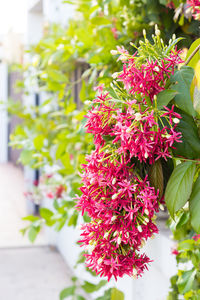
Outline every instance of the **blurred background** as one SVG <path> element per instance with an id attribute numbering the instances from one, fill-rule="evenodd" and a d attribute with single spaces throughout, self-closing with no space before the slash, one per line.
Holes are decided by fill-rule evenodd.
<path id="1" fill-rule="evenodd" d="M 93 87 L 98 84 L 109 86 L 112 79 L 111 74 L 119 70 L 120 66 L 109 52 L 120 44 L 130 49 L 130 42 L 138 44 L 144 27 L 151 38 L 155 24 L 159 25 L 164 41 L 168 42 L 173 33 L 186 38 L 179 45 L 186 48 L 199 36 L 199 22 L 192 15 L 184 1 L 128 1 L 102 1 L 22 0 L 0 0 L 0 97 L 2 108 L 0 112 L 0 282 L 1 298 L 7 300 L 51 300 L 70 298 L 80 300 L 86 299 L 115 300 L 123 299 L 120 293 L 111 298 L 109 292 L 101 297 L 102 293 L 113 286 L 123 292 L 126 300 L 159 300 L 166 299 L 170 284 L 169 278 L 176 272 L 176 261 L 171 253 L 174 243 L 170 238 L 171 233 L 165 226 L 168 213 L 164 212 L 158 217 L 160 235 L 148 243 L 145 249 L 153 262 L 144 276 L 136 281 L 131 278 L 120 279 L 117 283 L 111 282 L 105 287 L 106 282 L 102 280 L 100 284 L 98 278 L 87 272 L 82 264 L 84 260 L 76 243 L 79 237 L 78 227 L 83 221 L 74 208 L 74 196 L 79 193 L 80 180 L 78 173 L 86 153 L 92 149 L 91 138 L 85 134 L 83 117 L 88 109 L 88 103 L 94 95 Z"/>

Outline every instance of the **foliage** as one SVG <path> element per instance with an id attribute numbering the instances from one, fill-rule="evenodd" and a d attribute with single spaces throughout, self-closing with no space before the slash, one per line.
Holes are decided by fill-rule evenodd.
<path id="1" fill-rule="evenodd" d="M 199 34 L 198 22 L 183 16 L 182 11 L 178 14 L 177 23 L 173 21 L 174 11 L 170 7 L 166 7 L 168 1 L 162 0 L 139 0 L 135 1 L 127 0 L 100 0 L 94 5 L 91 0 L 82 1 L 67 1 L 68 2 L 77 2 L 78 19 L 69 22 L 68 29 L 58 25 L 50 26 L 40 42 L 29 50 L 27 54 L 32 62 L 22 68 L 24 75 L 24 83 L 18 83 L 24 90 L 24 94 L 31 94 L 30 86 L 42 96 L 39 106 L 35 106 L 30 96 L 24 104 L 10 102 L 8 109 L 9 113 L 19 116 L 23 121 L 11 136 L 11 146 L 23 149 L 19 160 L 24 164 L 36 169 L 40 168 L 44 175 L 40 178 L 40 182 L 36 189 L 41 198 L 48 197 L 53 206 L 52 210 L 44 208 L 40 209 L 41 218 L 31 216 L 24 218 L 31 223 L 23 232 L 28 232 L 30 240 L 34 241 L 42 225 L 55 226 L 56 230 L 61 230 L 66 223 L 70 226 L 76 226 L 79 215 L 74 209 L 75 203 L 73 199 L 76 194 L 80 195 L 80 179 L 78 175 L 81 164 L 85 162 L 84 156 L 94 148 L 90 134 L 86 134 L 84 127 L 85 121 L 83 117 L 91 106 L 90 100 L 94 98 L 93 84 L 104 84 L 111 93 L 116 96 L 116 85 L 113 92 L 110 86 L 112 73 L 121 70 L 121 66 L 113 57 L 110 52 L 118 45 L 124 45 L 128 50 L 132 49 L 129 42 L 133 42 L 138 48 L 143 29 L 147 30 L 147 37 L 152 41 L 153 27 L 156 23 L 160 25 L 162 39 L 166 42 L 170 39 L 173 33 L 186 38 L 180 41 L 179 45 L 188 47 Z M 179 192 L 173 192 L 167 182 L 173 169 L 173 161 L 176 168 L 190 165 L 189 170 L 196 181 L 199 171 L 198 164 L 200 143 L 199 138 L 199 103 L 198 99 L 199 91 L 198 52 L 187 65 L 176 71 L 167 84 L 166 90 L 157 95 L 157 109 L 162 111 L 163 105 L 170 107 L 175 104 L 177 112 L 181 114 L 182 120 L 177 126 L 183 137 L 183 143 L 177 145 L 173 152 L 174 159 L 152 171 L 152 179 L 156 188 L 160 184 L 158 177 L 163 170 L 163 190 L 174 199 L 174 204 L 167 200 L 168 209 L 173 215 L 177 209 L 181 208 L 191 195 L 190 210 L 192 227 L 199 230 L 198 218 L 195 213 L 198 202 L 198 196 L 192 183 L 192 179 L 188 180 L 188 171 L 185 176 L 186 192 L 183 199 L 174 196 Z M 64 297 L 71 296 L 76 289 L 72 288 L 63 292 Z M 199 43 L 198 39 L 192 46 L 188 53 L 190 55 Z M 183 187 L 181 176 L 176 178 L 179 188 Z M 112 296 L 109 296 L 117 293 L 107 291 L 105 295 L 105 299 Z M 80 69 L 79 74 L 73 77 L 73 73 L 76 68 Z M 56 193 L 60 186 L 64 187 L 61 194 Z M 174 2 L 177 9 L 181 5 L 178 0 Z M 80 93 L 75 89 L 77 85 L 81 86 Z M 82 296 L 78 294 L 77 299 L 82 300 Z M 85 221 L 89 220 L 86 214 L 84 216 Z M 194 165 L 196 165 L 196 171 L 194 175 Z M 190 164 L 189 160 L 196 160 Z"/>

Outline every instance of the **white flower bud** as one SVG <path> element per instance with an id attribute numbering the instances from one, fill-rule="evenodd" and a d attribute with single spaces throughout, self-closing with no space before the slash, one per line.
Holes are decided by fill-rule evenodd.
<path id="1" fill-rule="evenodd" d="M 120 74 L 117 72 L 116 72 L 112 74 L 112 76 L 115 80 L 118 76 Z"/>
<path id="2" fill-rule="evenodd" d="M 115 231 L 113 235 L 115 238 L 118 234 L 118 231 Z"/>
<path id="3" fill-rule="evenodd" d="M 172 36 L 172 40 L 175 40 L 176 39 L 176 35 L 174 33 Z"/>
<path id="4" fill-rule="evenodd" d="M 164 211 L 164 207 L 161 203 L 159 207 L 160 209 L 160 210 Z"/>
<path id="5" fill-rule="evenodd" d="M 136 121 L 140 121 L 142 119 L 142 115 L 139 113 L 135 113 L 135 119 Z"/>
<path id="6" fill-rule="evenodd" d="M 148 156 L 148 153 L 146 151 L 144 156 L 147 160 Z"/>
<path id="7" fill-rule="evenodd" d="M 116 182 L 116 178 L 113 178 L 112 182 L 113 186 Z"/>
<path id="8" fill-rule="evenodd" d="M 149 215 L 149 210 L 146 208 L 144 211 L 145 214 L 148 215 Z"/>
<path id="9" fill-rule="evenodd" d="M 146 37 L 146 31 L 147 30 L 143 29 L 143 36 Z"/>
<path id="10" fill-rule="evenodd" d="M 112 223 L 113 222 L 117 219 L 117 216 L 113 216 L 111 219 Z"/>
<path id="11" fill-rule="evenodd" d="M 119 59 L 123 62 L 127 60 L 127 57 L 125 55 L 121 55 Z"/>
<path id="12" fill-rule="evenodd" d="M 129 133 L 132 131 L 132 128 L 130 127 L 126 129 L 126 132 Z"/>
<path id="13" fill-rule="evenodd" d="M 117 243 L 118 245 L 121 244 L 121 239 L 120 235 L 117 239 Z"/>
<path id="14" fill-rule="evenodd" d="M 84 102 L 85 105 L 90 105 L 91 103 L 91 101 L 87 100 L 85 101 Z"/>
<path id="15" fill-rule="evenodd" d="M 181 121 L 177 118 L 173 118 L 173 122 L 176 124 L 177 124 Z"/>
<path id="16" fill-rule="evenodd" d="M 128 233 L 127 231 L 126 236 L 128 239 L 130 235 L 129 236 L 129 232 Z"/>
<path id="17" fill-rule="evenodd" d="M 113 200 L 117 199 L 118 195 L 119 194 L 115 194 L 112 196 L 112 200 Z"/>
<path id="18" fill-rule="evenodd" d="M 143 231 L 141 226 L 139 225 L 138 224 L 137 228 L 139 232 L 142 232 Z"/>
<path id="19" fill-rule="evenodd" d="M 161 33 L 159 29 L 158 28 L 155 32 L 156 36 L 160 36 L 160 32 Z"/>
<path id="20" fill-rule="evenodd" d="M 109 52 L 113 55 L 119 54 L 118 53 L 118 51 L 116 50 L 112 50 Z"/>
<path id="21" fill-rule="evenodd" d="M 157 66 L 153 69 L 158 72 L 160 71 L 160 70 L 158 66 Z M 158 98 L 156 97 L 158 96 L 154 95 L 154 100 Z"/>
<path id="22" fill-rule="evenodd" d="M 107 239 L 109 235 L 109 232 L 107 232 L 104 234 L 104 238 Z"/>

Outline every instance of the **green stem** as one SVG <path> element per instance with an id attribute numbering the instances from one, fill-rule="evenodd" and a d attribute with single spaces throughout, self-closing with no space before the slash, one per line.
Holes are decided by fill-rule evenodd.
<path id="1" fill-rule="evenodd" d="M 195 162 L 199 164 L 200 164 L 200 160 L 195 160 L 184 158 L 179 157 L 181 158 L 178 157 L 172 157 L 173 159 L 178 160 L 188 161 Z"/>
<path id="2" fill-rule="evenodd" d="M 185 65 L 189 65 L 188 64 L 194 56 L 198 51 L 199 49 L 200 51 L 200 45 L 197 46 L 197 47 L 191 54 L 188 58 L 185 63 Z"/>

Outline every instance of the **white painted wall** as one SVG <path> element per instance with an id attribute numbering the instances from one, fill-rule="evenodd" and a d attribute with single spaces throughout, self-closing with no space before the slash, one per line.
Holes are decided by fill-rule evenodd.
<path id="1" fill-rule="evenodd" d="M 43 0 L 43 7 L 44 15 L 45 19 L 51 22 L 60 24 L 67 25 L 69 19 L 73 17 L 74 13 L 74 5 L 66 4 L 68 3 L 63 3 L 63 0 Z"/>
<path id="2" fill-rule="evenodd" d="M 4 163 L 7 162 L 8 158 L 8 149 L 7 145 L 8 141 L 8 115 L 6 109 L 1 106 L 0 107 L 0 163 Z M 7 102 L 8 94 L 8 68 L 6 64 L 4 63 L 0 63 L 0 101 L 2 101 L 5 103 Z"/>

